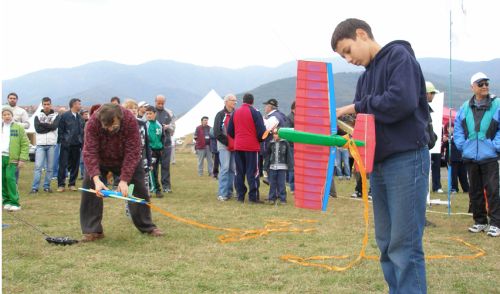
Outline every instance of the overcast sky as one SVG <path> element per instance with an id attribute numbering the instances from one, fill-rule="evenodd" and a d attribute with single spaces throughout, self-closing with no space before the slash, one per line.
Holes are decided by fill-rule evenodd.
<path id="1" fill-rule="evenodd" d="M 335 1 L 331 0 L 283 1 L 269 0 L 68 0 L 1 0 L 1 79 L 8 79 L 42 69 L 76 66 L 95 61 L 108 60 L 126 64 L 138 64 L 157 59 L 173 60 L 206 66 L 218 66 L 236 68 L 254 65 L 276 66 L 292 60 L 331 57 L 335 56 L 330 47 L 331 34 L 338 23 L 346 18 L 353 17 L 364 19 L 371 25 L 376 40 L 383 45 L 395 39 L 409 40 L 418 57 L 438 57 L 449 58 L 450 8 L 453 13 L 452 55 L 454 59 L 472 61 L 489 60 L 500 57 L 500 0 L 418 0 L 366 0 Z"/>

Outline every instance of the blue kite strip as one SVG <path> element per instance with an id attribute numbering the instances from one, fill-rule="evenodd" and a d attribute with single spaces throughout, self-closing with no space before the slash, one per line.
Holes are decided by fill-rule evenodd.
<path id="1" fill-rule="evenodd" d="M 121 192 L 119 192 L 111 190 L 101 190 L 100 192 L 102 193 L 104 197 L 109 197 L 123 200 L 142 204 L 146 204 L 148 203 L 146 200 L 132 196 L 128 197 L 124 197 Z M 86 192 L 95 193 L 95 191 L 88 189 L 83 188 L 79 188 L 79 190 L 86 191 Z"/>
<path id="2" fill-rule="evenodd" d="M 336 113 L 336 109 L 334 89 L 334 82 L 333 78 L 332 65 L 331 63 L 327 63 L 327 69 L 329 93 L 330 119 L 330 130 L 332 135 L 337 134 Z M 330 147 L 330 151 L 328 165 L 325 187 L 322 204 L 322 211 L 326 211 L 328 204 L 329 197 L 331 185 L 334 174 L 336 151 L 336 147 Z"/>

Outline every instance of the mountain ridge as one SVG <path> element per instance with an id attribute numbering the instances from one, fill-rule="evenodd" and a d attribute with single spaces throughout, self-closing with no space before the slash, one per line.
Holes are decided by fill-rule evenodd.
<path id="1" fill-rule="evenodd" d="M 295 84 L 290 79 L 295 79 L 296 71 L 296 61 L 291 61 L 276 67 L 252 66 L 235 69 L 214 66 L 210 67 L 196 65 L 169 60 L 154 60 L 136 65 L 129 65 L 104 60 L 89 63 L 71 68 L 55 68 L 36 71 L 16 78 L 2 81 L 3 98 L 10 92 L 16 92 L 20 97 L 20 105 L 37 105 L 42 97 L 48 96 L 52 98 L 55 105 L 66 105 L 70 98 L 77 97 L 81 98 L 84 105 L 108 102 L 112 96 L 118 96 L 122 98 L 131 97 L 139 101 L 144 100 L 151 103 L 157 94 L 164 94 L 167 98 L 167 106 L 177 113 L 184 113 L 206 95 L 211 89 L 215 89 L 219 94 L 234 93 L 255 92 L 256 104 L 273 97 L 281 101 L 282 107 L 288 107 L 295 96 Z M 469 79 L 472 74 L 478 71 L 484 71 L 492 80 L 491 87 L 492 93 L 498 93 L 498 85 L 494 82 L 500 80 L 500 58 L 488 61 L 474 62 L 452 60 L 453 78 L 453 96 L 461 103 L 466 96 L 470 96 Z M 338 106 L 352 101 L 357 78 L 364 68 L 349 65 L 342 58 L 312 59 L 331 63 L 334 70 L 335 90 Z M 439 90 L 448 92 L 449 76 L 449 60 L 441 58 L 421 58 L 419 62 L 426 78 L 434 83 Z"/>

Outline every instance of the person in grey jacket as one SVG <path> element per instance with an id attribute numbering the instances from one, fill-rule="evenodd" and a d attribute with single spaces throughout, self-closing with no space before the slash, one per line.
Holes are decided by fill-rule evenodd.
<path id="1" fill-rule="evenodd" d="M 170 165 L 171 161 L 172 145 L 172 137 L 175 131 L 175 117 L 172 111 L 168 109 L 164 108 L 165 102 L 165 95 L 157 95 L 155 100 L 156 114 L 156 120 L 162 125 L 164 134 L 163 140 L 163 144 L 164 148 L 161 156 L 161 183 L 163 188 L 163 192 L 168 193 L 172 192 L 171 186 Z"/>

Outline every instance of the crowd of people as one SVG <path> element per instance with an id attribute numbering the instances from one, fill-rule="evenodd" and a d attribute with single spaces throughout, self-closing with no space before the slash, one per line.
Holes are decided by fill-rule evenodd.
<path id="1" fill-rule="evenodd" d="M 425 263 L 422 239 L 425 223 L 426 200 L 429 189 L 429 173 L 432 169 L 432 191 L 443 192 L 440 181 L 441 154 L 430 156 L 429 151 L 436 143 L 437 136 L 432 126 L 430 103 L 437 91 L 432 83 L 426 82 L 410 44 L 405 41 L 394 41 L 382 47 L 376 42 L 368 24 L 360 19 L 347 19 L 336 27 L 331 40 L 332 49 L 349 62 L 367 68 L 358 81 L 353 104 L 337 108 L 337 117 L 359 113 L 375 114 L 377 141 L 373 170 L 370 177 L 376 240 L 381 253 L 380 262 L 391 293 L 426 293 Z M 173 135 L 175 131 L 175 114 L 165 107 L 165 96 L 157 95 L 154 106 L 128 99 L 121 105 L 120 98 L 114 97 L 107 104 L 91 106 L 89 113 L 81 110 L 81 101 L 77 98 L 69 100 L 69 110 L 63 113 L 54 112 L 49 96 L 42 99 L 43 110 L 35 116 L 36 144 L 35 168 L 31 194 L 38 194 L 43 168 L 45 172 L 43 191 L 51 194 L 50 179 L 57 174 L 57 192 L 65 192 L 67 176 L 69 191 L 77 190 L 75 183 L 83 159 L 83 188 L 94 189 L 99 195 L 112 182 L 115 190 L 127 197 L 131 183 L 135 192 L 149 202 L 150 193 L 160 198 L 165 193 L 172 193 L 170 174 Z M 242 105 L 237 108 L 237 97 L 231 93 L 224 97 L 224 108 L 216 114 L 213 128 L 208 125 L 208 117 L 204 116 L 194 133 L 199 175 L 203 176 L 203 161 L 207 161 L 207 174 L 218 179 L 217 200 L 226 201 L 234 197 L 240 202 L 264 203 L 259 196 L 260 178 L 270 185 L 267 203 L 287 203 L 285 183 L 294 191 L 293 143 L 281 139 L 278 134 L 279 127 L 294 127 L 295 102 L 288 117 L 278 109 L 279 102 L 274 98 L 264 102 L 264 116 L 255 108 L 253 95 L 247 92 L 242 99 Z M 448 161 L 453 170 L 451 192 L 458 192 L 458 178 L 464 192 L 468 192 L 474 224 L 467 230 L 473 233 L 485 232 L 490 237 L 500 237 L 500 214 L 498 154 L 500 150 L 500 100 L 489 92 L 489 78 L 479 71 L 470 78 L 470 85 L 473 96 L 462 104 L 454 121 L 443 132 L 443 142 L 450 147 Z M 25 131 L 29 126 L 27 112 L 17 105 L 17 93 L 7 95 L 8 104 L 2 108 L 2 185 L 3 209 L 10 211 L 21 210 L 17 185 L 19 170 L 28 159 L 29 142 Z M 103 206 L 102 199 L 85 190 L 81 196 L 80 221 L 84 241 L 95 241 L 104 238 L 102 223 Z M 137 230 L 152 236 L 160 236 L 164 233 L 153 223 L 149 206 L 129 202 L 127 210 Z M 346 150 L 338 148 L 336 176 L 340 179 L 351 179 L 351 164 Z M 361 188 L 357 187 L 353 197 L 359 197 Z"/>

